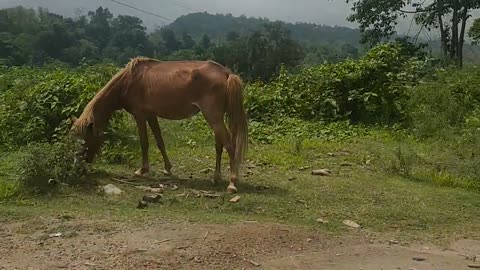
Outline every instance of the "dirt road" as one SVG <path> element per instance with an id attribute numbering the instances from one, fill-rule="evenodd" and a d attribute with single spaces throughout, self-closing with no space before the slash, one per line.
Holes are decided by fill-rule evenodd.
<path id="1" fill-rule="evenodd" d="M 325 236 L 320 233 L 305 229 L 274 224 L 245 223 L 232 225 L 169 224 L 157 221 L 139 227 L 129 224 L 98 220 L 92 221 L 69 217 L 50 218 L 39 217 L 34 220 L 0 223 L 0 269 L 33 269 L 37 270 L 50 269 L 355 269 L 399 269 L 438 270 L 471 269 L 468 265 L 475 266 L 473 255 L 480 255 L 480 241 L 466 240 L 455 241 L 447 248 L 439 248 L 423 243 L 396 243 L 362 232 L 355 232 L 354 236 L 342 237 Z"/>

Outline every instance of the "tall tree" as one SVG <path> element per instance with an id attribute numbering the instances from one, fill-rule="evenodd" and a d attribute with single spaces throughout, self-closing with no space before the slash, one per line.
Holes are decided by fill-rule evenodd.
<path id="1" fill-rule="evenodd" d="M 99 7 L 95 12 L 90 11 L 88 14 L 90 20 L 88 26 L 87 24 L 86 33 L 89 39 L 101 50 L 105 48 L 110 40 L 111 36 L 111 22 L 113 18 L 113 14 L 106 8 Z"/>
<path id="2" fill-rule="evenodd" d="M 445 61 L 454 61 L 460 68 L 463 64 L 463 49 L 465 38 L 467 21 L 471 16 L 471 11 L 480 8 L 480 0 L 433 0 L 429 1 L 421 0 L 346 0 L 347 3 L 353 2 L 353 13 L 348 18 L 348 20 L 360 23 L 360 29 L 363 34 L 362 42 L 372 45 L 376 44 L 382 40 L 390 38 L 396 33 L 395 28 L 400 18 L 404 18 L 411 13 L 415 16 L 416 22 L 426 29 L 437 29 L 440 33 L 442 48 L 442 54 Z"/>
<path id="3" fill-rule="evenodd" d="M 474 43 L 475 44 L 476 44 L 480 43 L 480 18 L 477 18 L 474 22 L 472 26 L 469 31 L 469 35 L 472 39 Z"/>
<path id="4" fill-rule="evenodd" d="M 195 46 L 195 42 L 191 36 L 186 32 L 183 32 L 182 39 L 182 45 L 183 49 L 187 49 L 187 50 L 191 49 Z"/>

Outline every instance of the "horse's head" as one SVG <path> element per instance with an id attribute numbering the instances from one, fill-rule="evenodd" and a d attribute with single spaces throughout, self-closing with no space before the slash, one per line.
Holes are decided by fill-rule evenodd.
<path id="1" fill-rule="evenodd" d="M 83 119 L 78 119 L 75 117 L 71 118 L 73 124 L 70 130 L 70 133 L 76 140 L 80 145 L 80 149 L 75 156 L 89 163 L 93 162 L 95 156 L 101 145 L 102 141 L 102 134 L 95 126 L 93 122 L 86 121 Z"/>

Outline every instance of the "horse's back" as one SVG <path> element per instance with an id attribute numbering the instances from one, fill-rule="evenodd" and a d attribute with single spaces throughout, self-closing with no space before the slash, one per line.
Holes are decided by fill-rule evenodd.
<path id="1" fill-rule="evenodd" d="M 198 111 L 197 104 L 206 98 L 217 97 L 223 99 L 225 93 L 226 81 L 230 70 L 213 61 L 145 61 L 136 63 L 134 72 L 134 78 L 125 96 L 125 101 L 132 110 L 139 108 L 144 111 L 150 112 L 166 118 L 180 119 L 190 116 Z"/>

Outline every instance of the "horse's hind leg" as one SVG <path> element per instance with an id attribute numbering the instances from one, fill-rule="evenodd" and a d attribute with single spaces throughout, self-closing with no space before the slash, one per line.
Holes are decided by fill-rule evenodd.
<path id="1" fill-rule="evenodd" d="M 231 143 L 230 138 L 230 134 L 225 125 L 223 121 L 222 113 L 214 114 L 216 113 L 203 112 L 204 115 L 208 123 L 213 130 L 215 135 L 217 160 L 216 167 L 215 178 L 220 177 L 221 179 L 220 169 L 220 165 L 222 150 L 222 146 L 225 147 L 230 159 L 230 170 L 231 174 L 230 179 L 230 183 L 226 191 L 233 193 L 237 192 L 236 184 L 238 177 L 237 171 L 235 167 L 234 158 L 235 150 L 234 152 L 234 147 Z"/>
<path id="2" fill-rule="evenodd" d="M 154 116 L 149 116 L 147 120 L 149 125 L 151 129 L 157 144 L 157 146 L 161 152 L 164 161 L 165 171 L 166 175 L 171 175 L 171 172 L 172 166 L 166 152 L 165 144 L 162 135 L 161 130 L 159 126 L 158 119 Z"/>
<path id="3" fill-rule="evenodd" d="M 148 172 L 149 172 L 148 147 L 149 148 L 147 129 L 146 119 L 144 117 L 140 116 L 134 116 L 137 126 L 140 140 L 142 155 L 142 167 L 134 173 L 137 174 L 135 175 L 141 176 Z"/>
<path id="4" fill-rule="evenodd" d="M 216 150 L 216 165 L 215 170 L 213 182 L 216 184 L 222 180 L 221 169 L 221 162 L 223 151 L 223 145 L 221 140 L 222 139 L 217 136 L 215 136 L 215 140 L 216 142 L 215 146 Z"/>

